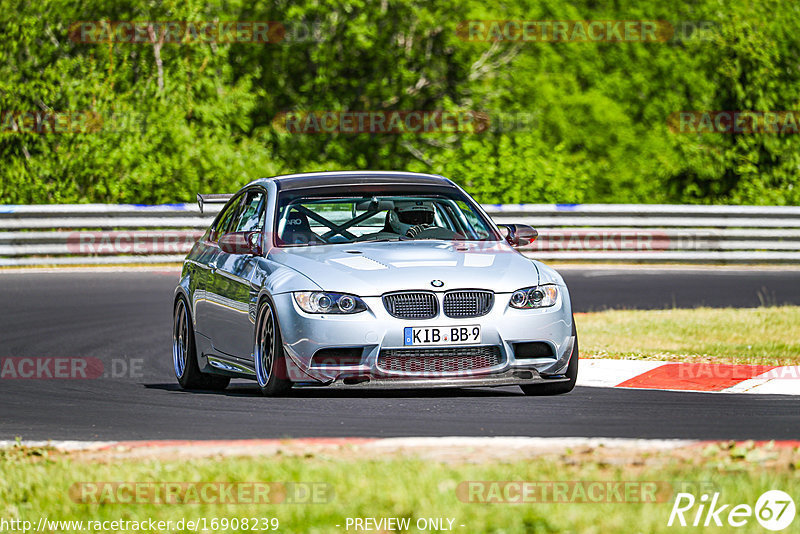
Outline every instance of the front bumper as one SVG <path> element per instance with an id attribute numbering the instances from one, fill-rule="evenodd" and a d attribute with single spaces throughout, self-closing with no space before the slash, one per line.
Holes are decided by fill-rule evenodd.
<path id="1" fill-rule="evenodd" d="M 290 293 L 275 295 L 274 299 L 287 359 L 287 371 L 290 378 L 299 385 L 363 389 L 392 389 L 430 387 L 459 387 L 524 385 L 565 380 L 562 375 L 566 371 L 575 341 L 572 331 L 572 315 L 567 288 L 561 285 L 559 299 L 555 306 L 540 309 L 520 310 L 508 307 L 510 294 L 496 294 L 493 309 L 484 317 L 459 319 L 442 316 L 426 320 L 405 320 L 392 317 L 385 310 L 380 296 L 363 298 L 370 310 L 352 315 L 320 315 L 308 314 L 299 309 Z M 388 371 L 379 365 L 380 352 L 387 349 L 410 349 L 404 343 L 403 328 L 411 326 L 466 326 L 475 324 L 481 325 L 481 345 L 499 347 L 500 359 L 496 365 L 474 371 L 457 370 L 436 372 Z M 312 365 L 312 359 L 317 350 L 349 348 L 357 349 L 361 357 L 358 365 Z M 552 355 L 547 357 L 516 359 L 513 345 L 524 342 L 543 342 L 552 347 Z"/>

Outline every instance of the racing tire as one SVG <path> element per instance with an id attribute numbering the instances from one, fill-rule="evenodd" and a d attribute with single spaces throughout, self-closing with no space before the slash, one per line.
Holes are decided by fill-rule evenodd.
<path id="1" fill-rule="evenodd" d="M 578 372 L 579 351 L 577 334 L 573 316 L 572 334 L 575 340 L 570 359 L 565 375 L 569 380 L 560 382 L 539 384 L 521 385 L 520 387 L 526 396 L 547 396 L 564 394 L 572 391 L 575 386 Z"/>
<path id="2" fill-rule="evenodd" d="M 230 377 L 202 373 L 198 365 L 194 332 L 186 301 L 183 297 L 179 297 L 175 304 L 173 316 L 173 366 L 176 377 L 181 388 L 189 390 L 193 389 L 200 390 L 223 390 L 229 385 Z"/>
<path id="3" fill-rule="evenodd" d="M 279 396 L 287 394 L 292 387 L 292 381 L 287 378 L 286 358 L 283 347 L 278 320 L 270 301 L 266 298 L 261 304 L 258 311 L 255 331 L 254 360 L 257 381 L 263 396 Z"/>

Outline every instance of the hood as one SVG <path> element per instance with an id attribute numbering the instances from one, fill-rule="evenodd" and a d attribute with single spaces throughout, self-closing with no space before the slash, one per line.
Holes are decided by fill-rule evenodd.
<path id="1" fill-rule="evenodd" d="M 537 285 L 539 277 L 536 265 L 503 242 L 458 242 L 426 240 L 416 241 L 357 243 L 303 247 L 273 248 L 269 254 L 269 259 L 296 270 L 324 290 L 351 293 L 360 296 L 378 296 L 387 292 L 413 289 L 443 291 L 463 288 L 492 290 L 497 293 L 509 293 L 523 287 Z M 440 280 L 445 284 L 439 288 L 432 286 L 432 280 Z"/>

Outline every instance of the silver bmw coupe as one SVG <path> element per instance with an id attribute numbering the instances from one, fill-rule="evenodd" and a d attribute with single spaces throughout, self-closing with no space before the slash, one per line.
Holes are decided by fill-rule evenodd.
<path id="1" fill-rule="evenodd" d="M 187 256 L 174 297 L 173 350 L 174 371 L 181 386 L 188 389 L 224 389 L 232 378 L 254 378 L 265 395 L 283 395 L 293 387 L 387 388 L 519 386 L 526 395 L 564 394 L 574 389 L 578 368 L 578 343 L 567 287 L 558 272 L 516 250 L 537 237 L 535 229 L 521 224 L 495 225 L 480 206 L 454 182 L 440 176 L 413 173 L 352 171 L 299 174 L 256 180 L 232 195 L 197 195 L 200 207 L 212 201 L 226 204 Z"/>

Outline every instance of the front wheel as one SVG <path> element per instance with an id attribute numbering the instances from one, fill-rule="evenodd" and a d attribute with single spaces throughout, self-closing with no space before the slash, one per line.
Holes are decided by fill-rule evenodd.
<path id="1" fill-rule="evenodd" d="M 230 378 L 224 376 L 205 374 L 200 371 L 197 360 L 194 333 L 193 328 L 184 298 L 180 297 L 176 302 L 174 310 L 173 343 L 173 366 L 176 377 L 182 389 L 193 389 L 224 390 L 230 382 Z"/>
<path id="2" fill-rule="evenodd" d="M 572 391 L 576 383 L 578 371 L 579 351 L 577 333 L 573 316 L 572 334 L 575 340 L 567 369 L 565 375 L 568 381 L 540 384 L 524 385 L 520 386 L 525 395 L 534 396 L 544 396 L 564 394 Z"/>
<path id="3" fill-rule="evenodd" d="M 261 305 L 257 316 L 254 352 L 254 361 L 257 380 L 263 396 L 278 396 L 286 393 L 292 388 L 292 382 L 286 378 L 287 374 L 285 358 L 278 321 L 273 308 L 269 301 L 264 300 Z"/>

